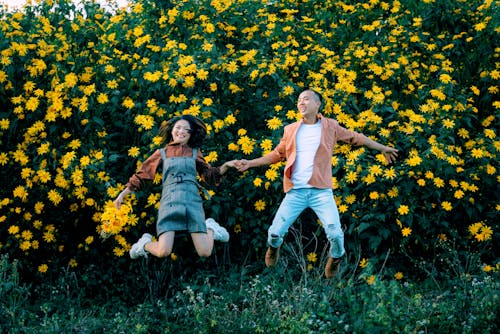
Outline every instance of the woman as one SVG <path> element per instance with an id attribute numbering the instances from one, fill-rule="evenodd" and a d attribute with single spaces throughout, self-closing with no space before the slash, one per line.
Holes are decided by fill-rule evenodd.
<path id="1" fill-rule="evenodd" d="M 171 255 L 176 231 L 187 230 L 190 234 L 199 257 L 209 257 L 212 252 L 214 240 L 225 242 L 229 241 L 229 235 L 226 229 L 222 227 L 212 218 L 205 220 L 205 215 L 200 194 L 200 187 L 197 181 L 197 173 L 207 183 L 218 184 L 229 167 L 235 167 L 235 161 L 229 161 L 218 167 L 213 167 L 205 161 L 200 149 L 207 132 L 205 124 L 199 119 L 190 115 L 175 116 L 160 128 L 160 134 L 163 138 L 164 148 L 156 150 L 142 165 L 139 171 L 132 176 L 124 189 L 114 201 L 115 207 L 119 209 L 125 196 L 142 188 L 145 182 L 153 180 L 158 167 L 162 162 L 162 184 L 163 188 L 158 215 L 157 226 L 158 241 L 152 241 L 152 234 L 146 233 L 130 248 L 130 258 L 135 259 L 141 256 L 147 257 L 148 253 L 158 257 L 165 257 Z"/>

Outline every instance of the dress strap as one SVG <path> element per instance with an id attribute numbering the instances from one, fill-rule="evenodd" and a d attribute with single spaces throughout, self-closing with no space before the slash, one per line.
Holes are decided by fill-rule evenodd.
<path id="1" fill-rule="evenodd" d="M 165 148 L 161 148 L 163 149 L 160 149 L 162 161 L 162 180 L 165 180 L 165 176 L 166 168 L 165 169 L 166 155 Z"/>

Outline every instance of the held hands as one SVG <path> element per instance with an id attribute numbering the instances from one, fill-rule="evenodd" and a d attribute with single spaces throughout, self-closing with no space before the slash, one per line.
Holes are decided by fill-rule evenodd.
<path id="1" fill-rule="evenodd" d="M 220 171 L 221 175 L 225 174 L 229 168 L 237 168 L 237 166 L 238 160 L 231 160 L 226 162 L 221 166 L 220 167 Z"/>
<path id="2" fill-rule="evenodd" d="M 251 167 L 249 161 L 245 159 L 241 159 L 236 162 L 236 168 L 237 168 L 239 172 L 243 172 L 247 170 Z"/>
<path id="3" fill-rule="evenodd" d="M 245 171 L 251 167 L 249 161 L 245 159 L 240 159 L 242 160 L 233 160 L 225 162 L 220 168 L 220 172 L 221 174 L 225 174 L 229 168 L 235 168 L 240 172 L 241 172 Z"/>

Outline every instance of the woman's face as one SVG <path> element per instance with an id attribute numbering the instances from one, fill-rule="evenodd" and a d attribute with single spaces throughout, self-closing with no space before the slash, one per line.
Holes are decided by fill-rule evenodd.
<path id="1" fill-rule="evenodd" d="M 178 143 L 183 145 L 187 144 L 190 138 L 192 129 L 191 130 L 190 124 L 188 121 L 184 120 L 181 119 L 175 123 L 172 129 L 172 138 L 174 143 Z"/>

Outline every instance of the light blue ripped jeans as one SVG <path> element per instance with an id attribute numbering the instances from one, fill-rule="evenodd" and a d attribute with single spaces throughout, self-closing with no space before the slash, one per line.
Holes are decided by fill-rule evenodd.
<path id="1" fill-rule="evenodd" d="M 338 211 L 333 195 L 333 189 L 304 188 L 293 189 L 286 193 L 285 197 L 281 203 L 272 223 L 268 231 L 268 244 L 273 247 L 277 248 L 283 243 L 283 239 L 290 227 L 302 212 L 307 208 L 311 208 L 316 214 L 320 220 L 325 231 L 327 238 L 330 242 L 330 255 L 334 258 L 339 258 L 345 254 L 344 243 L 344 235 L 340 223 L 340 219 Z"/>

